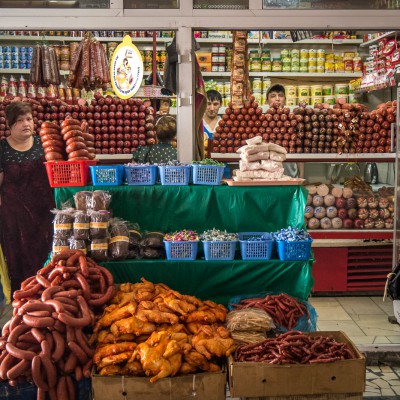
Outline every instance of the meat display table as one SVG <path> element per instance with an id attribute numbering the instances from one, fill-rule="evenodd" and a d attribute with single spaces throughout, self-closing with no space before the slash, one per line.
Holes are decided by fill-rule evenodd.
<path id="1" fill-rule="evenodd" d="M 162 231 L 167 232 L 184 229 L 194 229 L 200 233 L 213 227 L 231 232 L 271 232 L 290 226 L 304 228 L 304 211 L 306 199 L 306 190 L 300 186 L 236 187 L 222 186 L 125 186 L 108 186 L 64 187 L 55 189 L 55 198 L 58 209 L 65 202 L 72 199 L 76 192 L 84 190 L 107 190 L 112 194 L 111 208 L 114 216 L 139 224 L 142 231 Z M 313 260 L 303 261 L 281 261 L 273 254 L 273 259 L 264 261 L 255 261 L 235 259 L 234 261 L 207 261 L 199 259 L 195 261 L 139 260 L 111 261 L 104 264 L 113 274 L 117 283 L 130 281 L 134 282 L 143 277 L 154 282 L 162 282 L 183 293 L 195 295 L 203 299 L 211 299 L 227 305 L 230 297 L 241 294 L 252 294 L 264 291 L 282 291 L 302 299 L 307 299 L 313 286 L 312 269 Z"/>

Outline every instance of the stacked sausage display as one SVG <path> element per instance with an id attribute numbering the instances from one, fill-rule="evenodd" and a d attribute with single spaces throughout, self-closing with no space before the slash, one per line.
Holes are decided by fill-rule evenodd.
<path id="1" fill-rule="evenodd" d="M 58 85 L 60 84 L 60 73 L 58 68 L 57 59 L 56 53 L 54 47 L 45 45 L 36 45 L 33 50 L 32 61 L 32 65 L 30 71 L 30 82 L 37 85 L 43 85 L 47 86 L 51 84 Z"/>
<path id="2" fill-rule="evenodd" d="M 87 133 L 87 123 L 79 121 L 68 116 L 59 126 L 57 123 L 49 122 L 42 123 L 41 128 L 39 132 L 47 161 L 60 161 L 65 159 L 66 155 L 69 161 L 86 160 L 95 159 L 94 138 L 92 134 Z"/>
<path id="3" fill-rule="evenodd" d="M 392 151 L 391 132 L 391 123 L 395 122 L 396 110 L 396 101 L 381 104 L 373 111 L 367 112 L 365 106 L 358 104 L 336 104 L 333 109 L 321 104 L 313 108 L 301 103 L 291 112 L 289 107 L 281 107 L 274 105 L 264 113 L 251 95 L 242 108 L 234 108 L 232 104 L 227 108 L 214 133 L 214 138 L 212 152 L 219 153 L 235 153 L 239 147 L 245 145 L 246 139 L 256 136 L 261 136 L 264 142 L 273 143 L 283 146 L 288 153 L 387 153 Z"/>
<path id="4" fill-rule="evenodd" d="M 51 400 L 75 399 L 75 388 L 71 373 L 78 382 L 84 376 L 89 377 L 93 353 L 88 343 L 84 328 L 94 326 L 95 322 L 94 310 L 100 308 L 114 296 L 114 281 L 109 271 L 84 256 L 82 252 L 70 250 L 59 254 L 52 258 L 51 262 L 21 284 L 21 290 L 15 291 L 13 305 L 14 309 L 12 319 L 3 327 L 0 345 L 0 379 L 7 380 L 14 386 L 21 380 L 32 381 L 38 388 L 37 400 L 44 399 L 48 391 Z"/>

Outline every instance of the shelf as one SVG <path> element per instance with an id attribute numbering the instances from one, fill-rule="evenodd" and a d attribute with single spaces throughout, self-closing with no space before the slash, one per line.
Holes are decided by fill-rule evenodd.
<path id="1" fill-rule="evenodd" d="M 360 46 L 361 47 L 365 47 L 376 43 L 383 38 L 390 38 L 395 36 L 396 32 L 397 31 L 390 31 L 374 39 L 372 39 L 366 42 L 361 43 Z"/>
<path id="2" fill-rule="evenodd" d="M 249 72 L 250 77 L 291 77 L 295 78 L 299 77 L 318 78 L 330 79 L 341 78 L 355 78 L 362 77 L 362 72 L 350 73 L 310 73 L 288 72 Z M 202 72 L 203 77 L 231 77 L 231 72 Z"/>
<path id="3" fill-rule="evenodd" d="M 6 35 L 0 35 L 0 41 L 26 41 L 35 42 L 35 41 L 39 43 L 48 41 L 59 42 L 75 42 L 80 41 L 83 37 L 59 36 L 28 36 Z M 118 42 L 122 41 L 123 37 L 96 37 L 97 40 L 101 42 Z M 152 43 L 154 38 L 150 37 L 133 37 L 132 40 L 133 43 Z M 157 37 L 155 41 L 162 43 L 171 42 L 174 38 L 165 38 Z"/>
<path id="4" fill-rule="evenodd" d="M 316 230 L 310 230 L 306 230 L 309 232 L 313 239 L 355 239 L 378 240 L 389 240 L 393 239 L 393 229 L 380 229 L 382 230 L 375 229 L 371 230 L 363 229 L 358 230 L 354 229 L 350 230 L 343 229 L 331 230 L 324 230 L 320 229 Z"/>
<path id="5" fill-rule="evenodd" d="M 0 68 L 0 74 L 30 74 L 30 69 L 19 69 L 13 68 L 15 69 L 7 68 Z M 60 75 L 65 76 L 65 75 L 69 75 L 69 71 L 65 70 L 60 70 Z"/>
<path id="6" fill-rule="evenodd" d="M 287 154 L 287 162 L 295 161 L 300 162 L 352 162 L 350 161 L 359 162 L 391 162 L 395 161 L 395 153 L 373 153 L 339 154 L 332 153 L 330 154 L 306 154 L 303 153 L 299 154 Z M 239 161 L 239 155 L 235 153 L 211 153 L 211 158 L 220 161 L 230 162 Z"/>
<path id="7" fill-rule="evenodd" d="M 285 44 L 322 44 L 329 45 L 333 44 L 344 45 L 360 45 L 364 41 L 361 39 L 308 39 L 296 42 L 294 42 L 290 39 L 248 39 L 248 44 L 259 44 L 260 42 L 263 44 L 272 44 L 276 45 Z M 214 38 L 196 38 L 197 43 L 232 43 L 232 38 L 226 38 L 222 39 Z"/>

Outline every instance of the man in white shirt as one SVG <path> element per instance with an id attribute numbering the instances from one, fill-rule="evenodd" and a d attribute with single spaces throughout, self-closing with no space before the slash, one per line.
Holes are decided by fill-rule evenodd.
<path id="1" fill-rule="evenodd" d="M 218 91 L 214 90 L 209 90 L 206 92 L 207 98 L 207 107 L 203 117 L 203 121 L 204 143 L 205 149 L 207 152 L 208 140 L 213 138 L 213 134 L 215 131 L 219 121 L 222 118 L 217 114 L 222 104 L 222 96 Z"/>

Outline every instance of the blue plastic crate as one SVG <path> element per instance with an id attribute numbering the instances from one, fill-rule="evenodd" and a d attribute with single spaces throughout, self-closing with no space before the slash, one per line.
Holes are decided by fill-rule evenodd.
<path id="1" fill-rule="evenodd" d="M 168 260 L 195 260 L 197 256 L 198 248 L 198 241 L 164 241 L 165 245 L 166 255 Z"/>
<path id="2" fill-rule="evenodd" d="M 157 175 L 157 166 L 153 165 L 147 166 L 125 166 L 125 173 L 128 185 L 153 185 L 156 183 Z"/>
<path id="3" fill-rule="evenodd" d="M 271 254 L 273 245 L 273 241 L 272 237 L 269 233 L 265 232 L 244 232 L 239 234 L 239 239 L 241 255 L 243 260 L 268 260 L 271 258 Z M 248 240 L 255 237 L 260 238 L 261 236 L 264 240 Z"/>
<path id="4" fill-rule="evenodd" d="M 310 256 L 312 240 L 307 241 L 295 241 L 291 242 L 285 241 L 276 241 L 278 250 L 279 258 L 284 261 L 289 260 L 293 261 L 297 260 L 301 260 L 305 261 L 309 259 Z"/>
<path id="5" fill-rule="evenodd" d="M 204 252 L 206 260 L 233 260 L 235 256 L 235 253 L 237 241 L 203 241 Z"/>
<path id="6" fill-rule="evenodd" d="M 190 166 L 158 166 L 160 174 L 161 184 L 164 185 L 189 185 L 191 168 Z"/>
<path id="7" fill-rule="evenodd" d="M 193 172 L 193 184 L 204 185 L 220 185 L 224 172 L 225 166 L 204 165 L 196 164 L 192 164 Z"/>
<path id="8" fill-rule="evenodd" d="M 106 166 L 90 166 L 91 175 L 92 177 L 93 186 L 110 185 L 121 185 L 123 180 L 124 166 L 120 165 L 111 166 L 110 164 Z"/>

